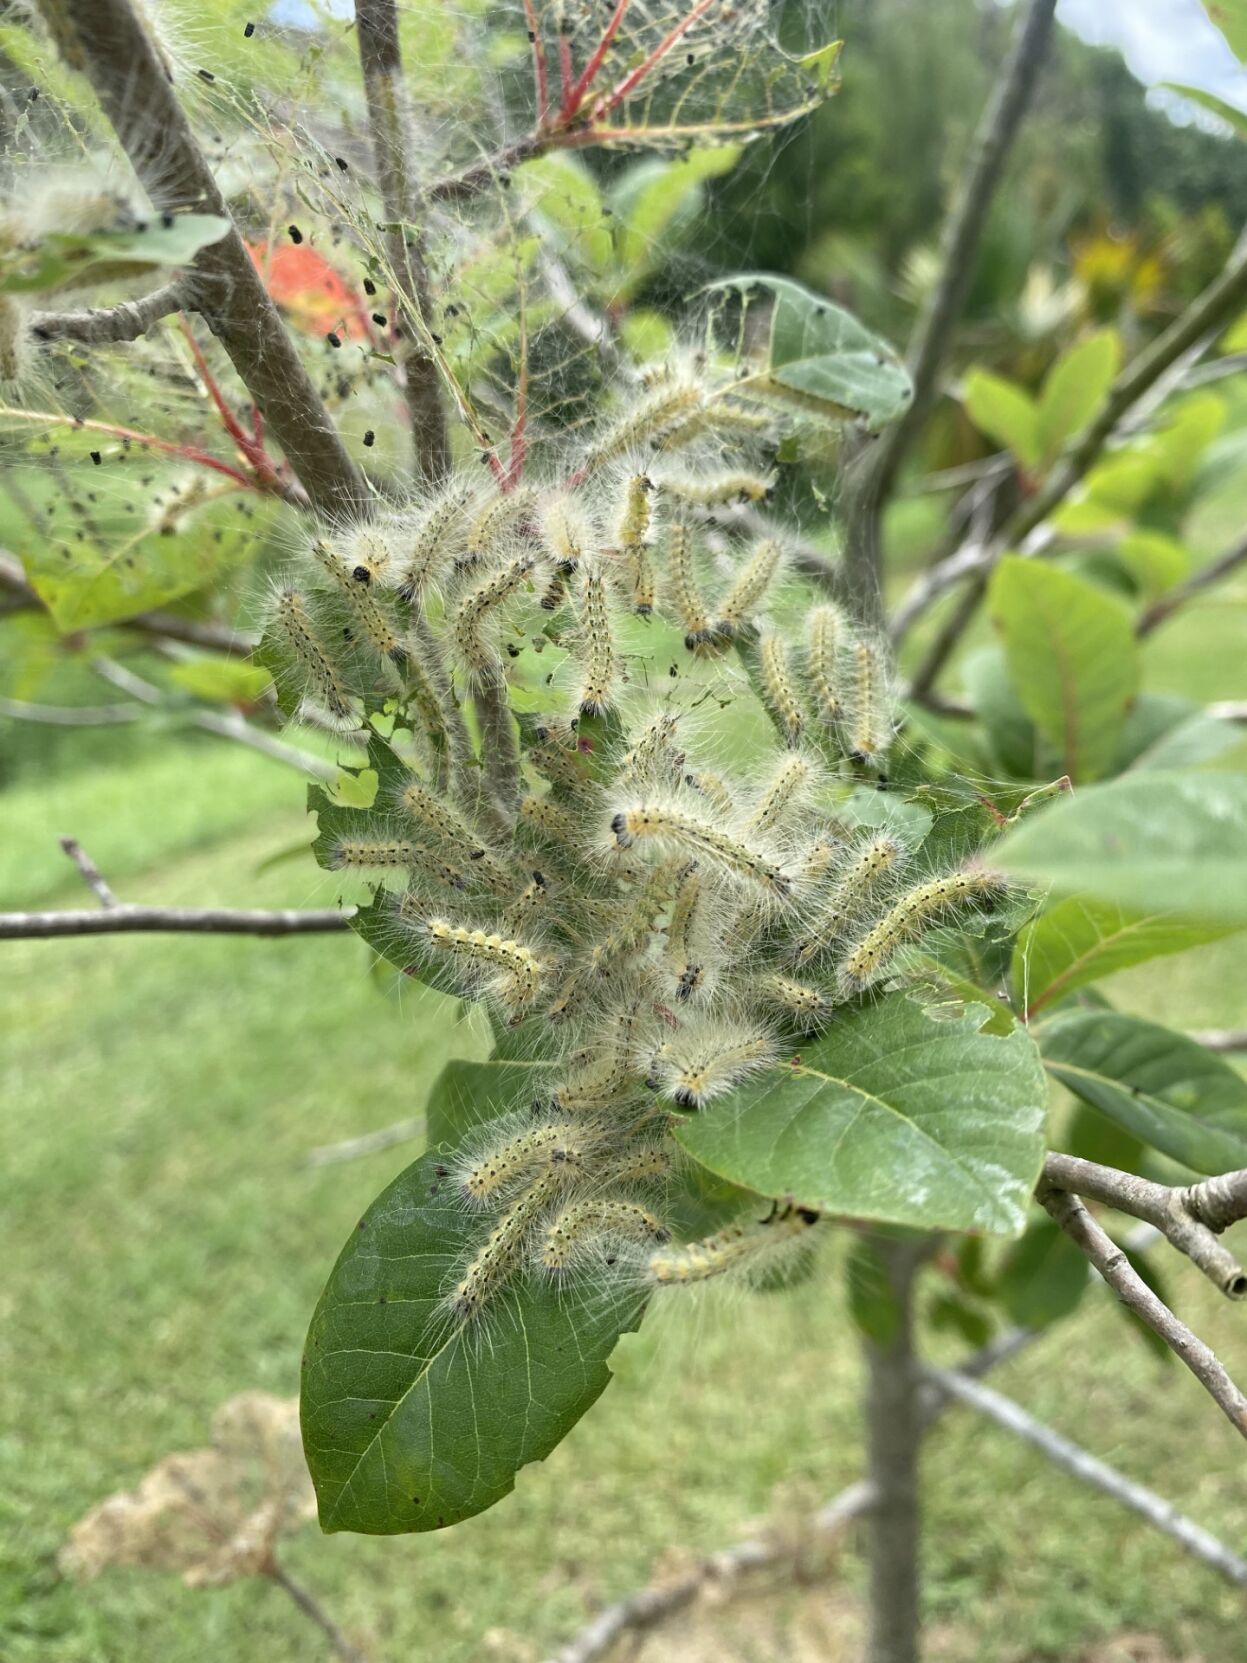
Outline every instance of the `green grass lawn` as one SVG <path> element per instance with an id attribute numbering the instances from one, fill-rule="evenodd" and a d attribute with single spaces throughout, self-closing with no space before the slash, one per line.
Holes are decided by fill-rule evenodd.
<path id="1" fill-rule="evenodd" d="M 0 1655 L 9 1663 L 197 1663 L 205 1657 L 283 1662 L 322 1656 L 321 1642 L 277 1591 L 251 1582 L 204 1594 L 153 1571 L 115 1571 L 84 1587 L 62 1580 L 53 1559 L 74 1519 L 172 1449 L 204 1443 L 214 1407 L 241 1389 L 294 1394 L 304 1329 L 321 1283 L 360 1209 L 417 1150 L 410 1144 L 343 1165 L 308 1169 L 307 1150 L 415 1114 L 445 1058 L 480 1052 L 481 1038 L 448 1000 L 370 977 L 364 948 L 349 936 L 278 940 L 148 937 L 3 944 L 4 1270 L 0 1332 Z M 858 1363 L 834 1274 L 786 1295 L 680 1303 L 619 1348 L 615 1385 L 567 1441 L 494 1511 L 441 1535 L 373 1540 L 305 1531 L 287 1548 L 290 1569 L 318 1592 L 375 1663 L 421 1658 L 535 1661 L 604 1600 L 642 1584 L 671 1543 L 693 1553 L 730 1542 L 767 1515 L 789 1521 L 861 1473 Z M 1067 1659 L 1122 1629 L 1155 1633 L 1174 1659 L 1241 1657 L 1243 1597 L 1110 1501 L 1075 1485 L 1005 1434 L 954 1410 L 932 1438 L 926 1463 L 928 1602 L 946 1660 Z M 338 886 L 302 859 L 259 868 L 307 834 L 297 776 L 253 755 L 207 740 L 128 747 L 40 786 L 29 774 L 7 796 L 3 903 L 83 904 L 54 836 L 76 833 L 129 899 L 197 904 L 327 904 Z M 1237 1548 L 1247 1546 L 1242 1447 L 1185 1371 L 1159 1364 L 1096 1293 L 1078 1316 L 1000 1372 L 1002 1389 L 1181 1505 Z M 1192 1027 L 1241 1021 L 1242 941 L 1130 974 L 1119 991 L 1131 1005 Z M 1240 1373 L 1247 1373 L 1247 1324 L 1180 1268 L 1172 1276 L 1182 1307 Z M 862 1565 L 854 1544 L 829 1573 L 850 1598 L 861 1588 Z"/>

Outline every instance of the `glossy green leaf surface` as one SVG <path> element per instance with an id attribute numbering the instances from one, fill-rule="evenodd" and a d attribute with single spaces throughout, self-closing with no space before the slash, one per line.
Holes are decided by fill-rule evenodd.
<path id="1" fill-rule="evenodd" d="M 1068 442 L 1084 430 L 1103 405 L 1118 369 L 1121 354 L 1120 341 L 1115 331 L 1103 328 L 1076 344 L 1061 355 L 1045 380 L 1037 411 L 1037 437 L 1043 462 L 1050 465 Z"/>
<path id="2" fill-rule="evenodd" d="M 935 1012 L 896 992 L 839 1017 L 826 1033 L 785 1062 L 678 1125 L 676 1138 L 697 1160 L 724 1176 L 768 1196 L 788 1198 L 830 1214 L 918 1227 L 1016 1234 L 1024 1227 L 1028 1199 L 1042 1161 L 1046 1091 L 1038 1054 L 1024 1029 L 1000 1037 L 981 1031 L 991 1013 L 981 1005 Z"/>
<path id="3" fill-rule="evenodd" d="M 998 1276 L 996 1293 L 1012 1321 L 1024 1327 L 1040 1328 L 1071 1314 L 1081 1301 L 1089 1282 L 1089 1264 L 1077 1246 L 1053 1220 L 1041 1217 L 1030 1224 L 1023 1235 L 1009 1248 Z"/>

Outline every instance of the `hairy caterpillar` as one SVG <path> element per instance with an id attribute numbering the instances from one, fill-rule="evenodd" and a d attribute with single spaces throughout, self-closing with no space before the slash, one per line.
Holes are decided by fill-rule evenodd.
<path id="1" fill-rule="evenodd" d="M 463 481 L 456 481 L 442 491 L 430 504 L 415 527 L 405 559 L 397 567 L 397 587 L 400 597 L 410 603 L 420 599 L 428 589 L 437 585 L 467 556 L 467 528 L 466 509 L 468 494 Z"/>
<path id="2" fill-rule="evenodd" d="M 276 607 L 276 624 L 294 656 L 306 671 L 324 707 L 335 720 L 345 725 L 355 726 L 359 719 L 357 709 L 343 678 L 314 629 L 303 593 L 293 589 L 284 589 L 278 596 Z"/>
<path id="3" fill-rule="evenodd" d="M 868 842 L 843 870 L 828 903 L 815 918 L 805 938 L 797 943 L 797 962 L 807 962 L 836 941 L 851 924 L 872 888 L 888 873 L 897 870 L 905 859 L 906 851 L 896 838 L 882 834 Z"/>
<path id="4" fill-rule="evenodd" d="M 621 417 L 607 427 L 587 448 L 584 455 L 584 466 L 588 471 L 646 442 L 659 438 L 670 431 L 688 412 L 698 409 L 703 395 L 697 385 L 682 381 L 665 381 L 655 387 Z"/>
<path id="5" fill-rule="evenodd" d="M 729 817 L 735 815 L 735 805 L 731 789 L 719 775 L 704 770 L 693 773 L 687 773 L 684 777 L 684 783 L 697 792 L 720 814 Z"/>
<path id="6" fill-rule="evenodd" d="M 509 870 L 482 842 L 464 818 L 445 798 L 417 779 L 412 778 L 404 786 L 398 796 L 399 807 L 418 825 L 426 829 L 447 846 L 461 851 L 476 873 L 492 888 L 505 888 L 511 880 Z"/>
<path id="7" fill-rule="evenodd" d="M 466 960 L 472 968 L 499 971 L 504 979 L 498 991 L 505 1002 L 526 1005 L 535 999 L 550 969 L 548 963 L 530 948 L 496 933 L 480 929 L 454 925 L 444 918 L 434 917 L 427 920 L 426 929 L 429 940 L 438 951 Z"/>
<path id="8" fill-rule="evenodd" d="M 805 720 L 805 713 L 797 692 L 788 652 L 783 640 L 778 634 L 772 633 L 763 637 L 759 645 L 758 660 L 765 699 L 778 728 L 788 744 L 795 745 L 801 736 Z"/>
<path id="9" fill-rule="evenodd" d="M 600 566 L 594 563 L 585 571 L 580 608 L 581 636 L 584 654 L 584 673 L 579 696 L 579 710 L 586 715 L 602 715 L 613 702 L 615 681 L 618 671 L 618 658 L 613 640 L 604 574 Z"/>
<path id="10" fill-rule="evenodd" d="M 786 819 L 790 810 L 807 792 L 814 778 L 815 770 L 809 759 L 799 754 L 793 754 L 783 759 L 772 775 L 751 811 L 747 824 L 750 832 L 771 832 Z"/>
<path id="11" fill-rule="evenodd" d="M 779 865 L 753 846 L 694 814 L 654 802 L 644 802 L 616 813 L 611 820 L 611 829 L 620 848 L 627 848 L 638 842 L 653 840 L 683 851 L 702 854 L 731 874 L 755 884 L 771 897 L 786 899 L 791 891 L 791 878 Z"/>
<path id="12" fill-rule="evenodd" d="M 670 1240 L 670 1233 L 656 1215 L 638 1203 L 624 1200 L 594 1198 L 576 1203 L 561 1212 L 547 1228 L 538 1258 L 541 1268 L 555 1274 L 565 1271 L 580 1253 L 597 1238 L 617 1238 L 661 1244 Z"/>
<path id="13" fill-rule="evenodd" d="M 648 1280 L 659 1286 L 681 1285 L 706 1280 L 726 1272 L 759 1268 L 779 1250 L 806 1239 L 810 1228 L 818 1222 L 819 1215 L 810 1209 L 790 1207 L 763 1221 L 735 1223 L 705 1239 L 651 1254 L 646 1265 Z"/>
<path id="14" fill-rule="evenodd" d="M 503 1193 L 519 1178 L 541 1165 L 549 1163 L 554 1155 L 567 1141 L 566 1124 L 550 1124 L 535 1127 L 509 1139 L 468 1166 L 459 1174 L 458 1182 L 466 1199 L 477 1205 L 485 1205 Z"/>
<path id="15" fill-rule="evenodd" d="M 833 1008 L 832 1000 L 818 989 L 776 972 L 768 972 L 760 979 L 759 990 L 764 998 L 782 1007 L 811 1026 L 818 1026 L 830 1018 Z"/>
<path id="16" fill-rule="evenodd" d="M 684 502 L 697 506 L 712 507 L 741 502 L 758 503 L 768 498 L 774 487 L 774 477 L 739 472 L 712 476 L 706 479 L 677 476 L 664 476 L 660 484 L 664 492 Z"/>
<path id="17" fill-rule="evenodd" d="M 654 488 L 648 475 L 637 473 L 630 476 L 617 533 L 619 548 L 624 557 L 632 610 L 640 617 L 652 616 L 656 597 L 656 578 L 648 542 L 652 518 L 651 496 Z"/>
<path id="18" fill-rule="evenodd" d="M 716 634 L 732 639 L 736 638 L 751 621 L 752 616 L 781 566 L 784 550 L 776 538 L 764 538 L 757 543 L 751 556 L 741 569 L 728 593 L 721 603 L 715 627 Z"/>
<path id="19" fill-rule="evenodd" d="M 520 800 L 519 811 L 520 818 L 536 829 L 549 841 L 560 847 L 570 854 L 575 850 L 578 840 L 578 826 L 573 816 L 546 797 L 527 795 Z"/>
<path id="20" fill-rule="evenodd" d="M 535 493 L 531 488 L 523 487 L 491 497 L 472 518 L 467 529 L 461 564 L 472 565 L 497 552 L 507 539 L 532 512 L 535 502 Z"/>
<path id="21" fill-rule="evenodd" d="M 527 1237 L 544 1210 L 556 1199 L 562 1188 L 563 1177 L 558 1168 L 551 1165 L 504 1213 L 489 1234 L 484 1244 L 470 1261 L 446 1302 L 453 1316 L 464 1321 L 479 1315 L 486 1303 L 505 1283 L 521 1265 Z"/>
<path id="22" fill-rule="evenodd" d="M 396 629 L 372 590 L 373 574 L 382 569 L 376 561 L 365 564 L 363 554 L 350 556 L 356 562 L 350 570 L 346 560 L 318 538 L 311 545 L 312 555 L 345 600 L 360 634 L 380 656 L 393 662 L 402 663 L 407 656 Z"/>
<path id="23" fill-rule="evenodd" d="M 847 739 L 849 755 L 853 761 L 875 768 L 882 767 L 892 736 L 891 700 L 885 661 L 880 647 L 872 641 L 857 640 L 850 651 L 852 677 Z"/>
<path id="24" fill-rule="evenodd" d="M 883 971 L 897 950 L 943 916 L 970 901 L 999 892 L 1005 887 L 1003 879 L 986 871 L 968 872 L 962 871 L 931 880 L 908 891 L 856 944 L 838 965 L 840 978 L 846 988 L 854 991 L 869 984 Z"/>
<path id="25" fill-rule="evenodd" d="M 838 653 L 843 630 L 843 619 L 838 609 L 830 604 L 816 607 L 809 615 L 808 638 L 808 666 L 817 712 L 823 721 L 830 724 L 837 720 L 841 711 L 838 669 Z"/>
<path id="26" fill-rule="evenodd" d="M 692 532 L 684 521 L 676 521 L 670 527 L 667 546 L 667 572 L 671 606 L 684 633 L 685 646 L 692 652 L 704 652 L 715 642 L 715 635 L 706 606 L 697 586 L 694 565 Z"/>
<path id="27" fill-rule="evenodd" d="M 451 622 L 456 648 L 464 663 L 477 673 L 487 671 L 497 663 L 497 652 L 484 633 L 485 622 L 495 610 L 525 587 L 535 564 L 533 555 L 526 553 L 517 556 L 485 577 L 461 597 L 452 613 Z"/>
<path id="28" fill-rule="evenodd" d="M 680 1108 L 700 1108 L 714 1097 L 732 1089 L 744 1079 L 775 1061 L 775 1038 L 767 1029 L 744 1029 L 709 1018 L 690 1022 L 677 1037 L 661 1044 L 655 1054 L 650 1080 Z"/>
<path id="29" fill-rule="evenodd" d="M 685 755 L 673 743 L 678 727 L 678 717 L 664 711 L 650 721 L 624 755 L 620 773 L 621 780 L 635 786 L 650 785 L 675 788 L 679 783 Z"/>

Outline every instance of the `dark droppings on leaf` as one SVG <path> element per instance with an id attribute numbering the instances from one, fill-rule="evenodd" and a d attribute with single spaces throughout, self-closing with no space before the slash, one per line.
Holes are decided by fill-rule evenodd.
<path id="1" fill-rule="evenodd" d="M 293 224 L 288 227 L 288 232 L 291 242 L 299 246 L 303 241 L 303 235 L 298 226 Z"/>
<path id="2" fill-rule="evenodd" d="M 252 38 L 255 32 L 255 23 L 250 21 L 244 25 L 244 38 L 248 39 Z"/>
<path id="3" fill-rule="evenodd" d="M 365 431 L 362 440 L 363 445 L 367 448 L 371 448 L 375 442 L 375 431 L 371 429 Z"/>

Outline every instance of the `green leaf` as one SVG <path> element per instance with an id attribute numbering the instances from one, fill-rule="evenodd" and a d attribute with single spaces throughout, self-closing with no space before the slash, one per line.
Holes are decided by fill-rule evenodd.
<path id="1" fill-rule="evenodd" d="M 234 704 L 251 704 L 260 697 L 271 684 L 272 678 L 268 670 L 261 666 L 219 657 L 201 657 L 174 664 L 167 673 L 170 681 L 199 699 Z"/>
<path id="2" fill-rule="evenodd" d="M 969 371 L 964 381 L 963 402 L 972 422 L 984 433 L 1007 449 L 1028 469 L 1036 468 L 1042 455 L 1039 431 L 1039 409 L 1034 399 L 1022 387 L 980 367 Z"/>
<path id="3" fill-rule="evenodd" d="M 1041 744 L 1033 723 L 1012 684 L 1004 651 L 998 646 L 987 646 L 968 655 L 962 667 L 962 680 L 978 718 L 984 726 L 998 772 L 1002 770 L 1016 778 L 1034 779 L 1049 771 L 1042 765 L 1041 752 L 1049 747 Z"/>
<path id="4" fill-rule="evenodd" d="M 1057 746 L 1063 771 L 1079 783 L 1099 776 L 1111 762 L 1128 706 L 1138 686 L 1138 658 L 1130 615 L 1121 603 L 1092 584 L 1045 562 L 1006 556 L 993 575 L 989 597 L 992 616 L 1003 641 L 1013 687 L 1041 735 Z"/>
<path id="5" fill-rule="evenodd" d="M 1047 467 L 1055 460 L 1066 444 L 1084 430 L 1102 407 L 1119 367 L 1121 354 L 1120 339 L 1113 329 L 1101 329 L 1063 353 L 1047 376 L 1039 401 L 1037 416 L 1037 435 L 1042 464 Z"/>
<path id="6" fill-rule="evenodd" d="M 1136 530 L 1121 539 L 1112 553 L 1133 580 L 1136 588 L 1144 599 L 1152 600 L 1182 580 L 1188 573 L 1191 563 L 1190 553 L 1177 539 L 1154 532 Z"/>
<path id="7" fill-rule="evenodd" d="M 1223 35 L 1240 62 L 1247 63 L 1247 0 L 1203 0 L 1205 11 Z"/>
<path id="8" fill-rule="evenodd" d="M 1245 737 L 1243 729 L 1232 721 L 1193 706 L 1189 713 L 1172 723 L 1131 756 L 1123 771 L 1165 772 L 1194 767 L 1217 758 L 1243 745 Z"/>
<path id="9" fill-rule="evenodd" d="M 848 1310 L 859 1332 L 879 1346 L 887 1346 L 896 1338 L 902 1326 L 903 1312 L 891 1283 L 887 1268 L 870 1236 L 859 1233 L 854 1237 L 845 1261 Z"/>
<path id="10" fill-rule="evenodd" d="M 1143 772 L 1089 788 L 1041 806 L 993 847 L 992 863 L 1026 883 L 1049 884 L 1061 894 L 1082 893 L 1151 915 L 1160 907 L 1219 924 L 1247 924 L 1247 775 L 1207 771 L 1196 773 Z"/>
<path id="11" fill-rule="evenodd" d="M 932 1329 L 938 1332 L 955 1334 L 977 1349 L 987 1344 L 993 1332 L 993 1323 L 989 1315 L 978 1305 L 961 1293 L 945 1291 L 936 1295 L 927 1306 L 926 1318 Z"/>
<path id="12" fill-rule="evenodd" d="M 663 263 L 682 234 L 692 226 L 705 201 L 704 181 L 724 175 L 736 166 L 743 149 L 738 144 L 696 149 L 677 159 L 651 158 L 632 164 L 613 185 L 608 198 L 618 225 L 616 249 L 621 272 L 615 298 L 630 299 L 650 272 Z"/>
<path id="13" fill-rule="evenodd" d="M 600 275 L 610 267 L 614 252 L 614 239 L 601 190 L 589 171 L 579 159 L 564 152 L 555 151 L 527 163 L 517 170 L 516 179 L 527 189 L 531 185 L 536 211 L 564 236 L 568 252 Z"/>
<path id="14" fill-rule="evenodd" d="M 1184 919 L 1171 913 L 1140 914 L 1127 912 L 1114 903 L 1072 896 L 1055 904 L 1020 932 L 1014 950 L 1012 977 L 1017 999 L 1030 1015 L 1103 977 L 1158 956 L 1180 952 L 1231 934 L 1235 926 Z"/>
<path id="15" fill-rule="evenodd" d="M 443 1178 L 437 1153 L 429 1153 L 408 1168 L 373 1202 L 343 1249 L 313 1316 L 304 1356 L 301 1409 L 305 1448 L 324 1530 L 387 1534 L 439 1529 L 482 1512 L 510 1492 L 519 1468 L 550 1453 L 602 1392 L 611 1377 L 607 1359 L 621 1335 L 638 1326 L 645 1298 L 635 1290 L 569 1287 L 533 1276 L 516 1282 L 482 1323 L 463 1325 L 448 1317 L 443 1303 L 457 1266 L 480 1242 L 480 1222 Z"/>
<path id="16" fill-rule="evenodd" d="M 935 1012 L 896 992 L 846 1014 L 801 1054 L 679 1124 L 674 1135 L 695 1158 L 722 1175 L 770 1197 L 783 1197 L 830 1214 L 911 1226 L 1011 1234 L 1021 1230 L 1043 1152 L 1042 1130 L 1046 1096 L 1038 1055 L 1023 1028 L 999 1038 L 980 1032 L 989 1013 L 981 1006 Z"/>
<path id="17" fill-rule="evenodd" d="M 890 346 L 844 309 L 788 279 L 752 273 L 721 280 L 708 286 L 708 293 L 740 295 L 745 315 L 741 320 L 738 340 L 749 344 L 740 351 L 742 367 L 751 369 L 736 389 L 785 405 L 800 415 L 831 423 L 855 417 L 873 430 L 898 417 L 913 396 L 909 376 Z M 765 333 L 749 329 L 748 311 L 760 294 L 771 301 Z"/>
<path id="18" fill-rule="evenodd" d="M 1040 1328 L 1069 1315 L 1077 1308 L 1089 1283 L 1089 1263 L 1067 1234 L 1053 1221 L 1044 1217 L 1030 1224 L 1023 1235 L 1010 1246 L 1000 1270 L 996 1291 L 1011 1320 L 1024 1327 Z"/>
<path id="19" fill-rule="evenodd" d="M 1221 120 L 1240 138 L 1247 138 L 1247 113 L 1207 90 L 1176 82 L 1161 82 L 1161 86 L 1167 90 L 1175 93 L 1201 107 Z"/>
<path id="20" fill-rule="evenodd" d="M 1036 1030 L 1045 1066 L 1053 1077 L 1096 1110 L 1145 1143 L 1198 1172 L 1214 1175 L 1247 1164 L 1247 1082 L 1221 1059 L 1191 1039 L 1143 1019 L 1110 1010 L 1088 1010 L 1059 1015 Z"/>
<path id="21" fill-rule="evenodd" d="M 229 221 L 217 215 L 184 214 L 170 217 L 169 223 L 83 233 L 49 233 L 41 237 L 37 247 L 12 249 L 0 256 L 0 293 L 48 293 L 63 292 L 96 283 L 134 277 L 163 266 L 187 265 L 202 248 L 220 240 L 229 229 Z"/>

